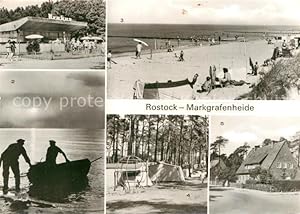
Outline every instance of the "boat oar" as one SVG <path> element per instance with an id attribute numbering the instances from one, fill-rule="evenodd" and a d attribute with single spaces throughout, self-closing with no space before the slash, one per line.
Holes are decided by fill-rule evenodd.
<path id="1" fill-rule="evenodd" d="M 91 163 L 95 162 L 101 159 L 103 157 L 100 157 L 96 159 L 92 161 L 91 162 Z"/>

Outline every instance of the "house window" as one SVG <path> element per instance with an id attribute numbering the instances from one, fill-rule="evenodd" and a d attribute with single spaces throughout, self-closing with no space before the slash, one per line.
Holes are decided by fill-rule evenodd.
<path id="1" fill-rule="evenodd" d="M 282 168 L 282 165 L 279 161 L 277 164 L 277 168 L 280 168 L 278 169 Z"/>
<path id="2" fill-rule="evenodd" d="M 283 168 L 286 169 L 288 168 L 288 164 L 287 163 L 283 163 Z"/>

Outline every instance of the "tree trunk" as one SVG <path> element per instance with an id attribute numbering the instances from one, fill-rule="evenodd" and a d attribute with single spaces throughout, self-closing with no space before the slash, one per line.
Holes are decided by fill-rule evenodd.
<path id="1" fill-rule="evenodd" d="M 130 138 L 128 144 L 127 156 L 128 156 L 132 155 L 133 151 L 131 150 L 133 150 L 133 146 L 135 133 L 135 117 L 136 116 L 132 115 L 130 117 Z"/>
<path id="2" fill-rule="evenodd" d="M 118 161 L 118 154 L 119 140 L 119 120 L 117 124 L 116 140 L 116 149 L 114 159 L 114 163 L 117 163 Z"/>
<path id="3" fill-rule="evenodd" d="M 157 155 L 158 143 L 159 129 L 160 116 L 158 114 L 157 118 L 156 131 L 155 141 L 154 156 L 154 162 L 158 161 L 157 160 Z"/>

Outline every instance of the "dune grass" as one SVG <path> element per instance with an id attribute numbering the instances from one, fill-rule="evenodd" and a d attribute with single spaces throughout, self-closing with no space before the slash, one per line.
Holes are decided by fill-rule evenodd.
<path id="1" fill-rule="evenodd" d="M 288 99 L 288 96 L 291 89 L 296 87 L 296 88 L 300 89 L 300 53 L 298 55 L 292 58 L 285 58 L 279 59 L 269 72 L 265 74 L 257 85 L 253 87 L 252 91 L 237 98 L 237 99 L 242 100 L 283 100 Z"/>

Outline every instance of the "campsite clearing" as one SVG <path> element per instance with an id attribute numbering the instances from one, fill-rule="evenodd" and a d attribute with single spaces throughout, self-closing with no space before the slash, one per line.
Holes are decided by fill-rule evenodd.
<path id="1" fill-rule="evenodd" d="M 158 183 L 150 187 L 136 189 L 136 191 L 131 193 L 126 193 L 120 189 L 117 191 L 113 191 L 113 189 L 107 189 L 107 213 L 137 213 L 141 214 L 156 213 L 198 213 L 202 214 L 207 213 L 207 183 L 202 184 L 198 177 L 197 178 L 189 179 L 184 182 L 178 182 Z"/>

